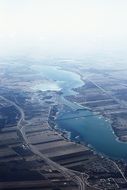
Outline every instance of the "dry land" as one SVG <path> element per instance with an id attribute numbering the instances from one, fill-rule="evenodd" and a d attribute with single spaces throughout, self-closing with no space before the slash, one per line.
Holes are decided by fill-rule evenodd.
<path id="1" fill-rule="evenodd" d="M 54 107 L 60 109 L 62 105 L 59 101 L 60 93 L 53 91 L 48 91 L 44 92 L 40 91 L 34 92 L 30 90 L 30 86 L 34 80 L 38 81 L 39 76 L 34 74 L 28 67 L 25 71 L 15 65 L 11 67 L 13 71 L 9 72 L 14 76 L 6 75 L 6 66 L 2 66 L 2 78 L 0 84 L 0 189 L 20 189 L 24 190 L 29 189 L 34 189 L 38 190 L 42 189 L 47 190 L 83 190 L 87 189 L 91 190 L 98 189 L 105 189 L 109 190 L 120 189 L 127 189 L 127 166 L 125 162 L 121 161 L 115 161 L 97 154 L 88 147 L 71 141 L 66 138 L 66 134 L 54 128 L 56 112 L 54 111 Z M 106 71 L 99 71 L 82 68 L 82 64 L 77 70 L 77 65 L 74 65 L 73 70 L 69 67 L 72 72 L 78 72 L 85 84 L 82 87 L 73 89 L 77 94 L 65 97 L 70 101 L 75 102 L 89 109 L 102 115 L 110 120 L 113 129 L 117 137 L 122 141 L 127 141 L 127 100 L 126 96 L 127 88 L 125 81 L 119 80 L 113 76 L 117 76 L 117 71 L 112 72 Z"/>

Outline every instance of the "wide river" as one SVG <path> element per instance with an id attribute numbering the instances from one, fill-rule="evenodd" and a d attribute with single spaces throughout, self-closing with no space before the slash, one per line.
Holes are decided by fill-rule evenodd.
<path id="1" fill-rule="evenodd" d="M 57 123 L 57 127 L 63 130 L 70 132 L 70 136 L 71 140 L 78 141 L 85 144 L 89 144 L 93 149 L 102 154 L 117 159 L 127 159 L 127 143 L 121 142 L 116 139 L 116 137 L 113 132 L 110 122 L 105 120 L 104 118 L 97 115 L 88 110 L 79 110 L 74 112 L 74 111 L 70 112 L 65 109 L 65 110 L 62 111 L 64 112 L 59 114 L 59 117 Z M 59 90 L 60 89 L 63 93 L 63 95 L 68 95 L 76 93 L 71 89 L 84 85 L 79 75 L 76 74 L 68 71 L 63 70 L 58 67 L 46 66 L 41 66 L 37 67 L 32 67 L 35 71 L 39 73 L 43 76 L 48 80 L 50 80 L 50 86 L 48 81 L 47 84 L 37 84 L 36 86 L 32 87 L 37 90 L 56 90 L 54 89 Z M 77 105 L 67 101 L 63 98 L 60 99 L 64 102 L 63 103 L 69 107 L 75 108 L 79 108 L 81 107 Z M 77 118 L 74 117 L 79 117 Z M 68 119 L 65 118 L 70 118 Z M 46 89 L 45 88 L 46 85 Z"/>

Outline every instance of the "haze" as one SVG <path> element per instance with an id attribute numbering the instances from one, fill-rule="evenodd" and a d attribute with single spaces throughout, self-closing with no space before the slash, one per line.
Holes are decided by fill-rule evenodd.
<path id="1" fill-rule="evenodd" d="M 114 52 L 118 54 L 125 52 L 127 47 L 127 29 L 126 25 L 127 19 L 127 1 L 125 0 L 79 0 L 20 0 L 0 0 L 0 56 L 11 55 L 31 55 L 40 56 L 38 55 L 47 56 L 59 56 L 84 57 L 87 55 L 93 55 L 101 52 L 105 53 L 109 53 Z"/>

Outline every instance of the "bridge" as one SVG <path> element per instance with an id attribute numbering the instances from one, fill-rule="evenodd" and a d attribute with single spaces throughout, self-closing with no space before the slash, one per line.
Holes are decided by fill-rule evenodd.
<path id="1" fill-rule="evenodd" d="M 85 115 L 77 116 L 68 117 L 58 118 L 54 120 L 56 121 L 68 120 L 72 119 L 85 118 L 89 117 L 100 116 L 100 114 L 98 113 L 94 114 Z"/>

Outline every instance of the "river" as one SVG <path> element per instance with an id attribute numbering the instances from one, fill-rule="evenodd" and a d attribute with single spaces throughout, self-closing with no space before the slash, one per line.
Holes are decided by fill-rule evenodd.
<path id="1" fill-rule="evenodd" d="M 86 109 L 80 109 L 76 111 L 66 110 L 67 106 L 71 108 L 80 108 L 80 106 L 74 103 L 72 103 L 66 100 L 62 96 L 61 101 L 66 105 L 65 108 L 62 113 L 59 114 L 57 122 L 57 128 L 68 131 L 71 135 L 70 136 L 71 140 L 80 142 L 88 145 L 98 152 L 109 157 L 117 159 L 127 159 L 127 143 L 118 141 L 112 129 L 110 122 L 108 121 L 104 118 L 97 115 Z M 76 93 L 72 89 L 83 85 L 84 84 L 81 79 L 79 75 L 75 73 L 63 70 L 58 67 L 50 66 L 41 66 L 41 65 L 38 67 L 32 68 L 41 73 L 46 79 L 50 81 L 56 86 L 57 86 L 56 90 L 60 90 L 63 92 L 63 96 L 68 95 L 70 95 Z M 45 90 L 43 83 L 33 87 L 39 90 Z M 51 90 L 51 83 L 49 86 L 49 90 Z M 48 84 L 47 82 L 47 86 L 46 90 L 48 90 Z"/>

